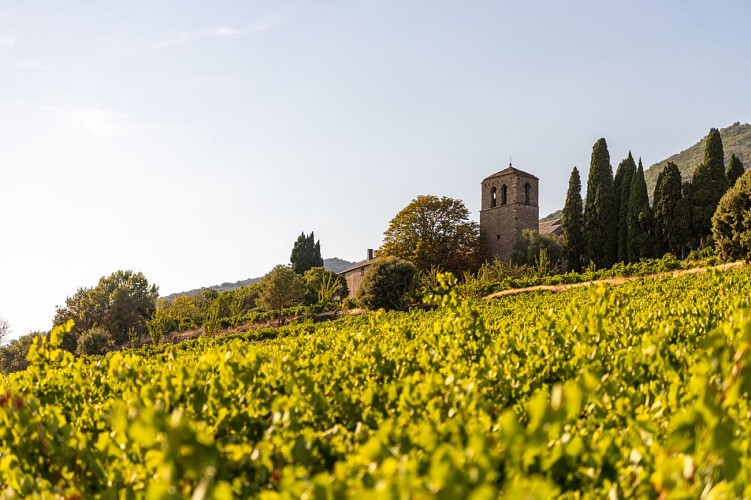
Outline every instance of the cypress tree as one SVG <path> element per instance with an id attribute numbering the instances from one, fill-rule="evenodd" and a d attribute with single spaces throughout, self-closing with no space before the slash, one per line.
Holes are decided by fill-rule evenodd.
<path id="1" fill-rule="evenodd" d="M 613 173 L 606 141 L 603 137 L 593 145 L 584 212 L 584 232 L 586 244 L 585 258 L 595 263 L 598 267 L 603 268 L 611 266 L 615 261 L 617 247 L 616 218 L 613 188 Z"/>
<path id="2" fill-rule="evenodd" d="M 735 153 L 733 153 L 729 161 L 728 166 L 726 172 L 726 176 L 728 183 L 728 188 L 733 187 L 738 178 L 743 174 L 745 170 L 742 163 Z"/>
<path id="3" fill-rule="evenodd" d="M 673 162 L 669 162 L 659 175 L 654 193 L 654 222 L 655 244 L 655 256 L 662 256 L 668 251 L 680 257 L 682 243 L 682 226 L 677 222 L 681 219 L 682 193 L 681 175 L 678 168 Z"/>
<path id="4" fill-rule="evenodd" d="M 614 196 L 617 207 L 617 262 L 625 262 L 627 259 L 627 240 L 628 242 L 627 223 L 628 211 L 631 188 L 631 183 L 636 170 L 636 164 L 630 151 L 628 157 L 620 163 L 616 172 L 614 182 Z"/>
<path id="5" fill-rule="evenodd" d="M 561 225 L 564 244 L 564 254 L 567 261 L 569 270 L 580 271 L 585 248 L 585 244 L 583 230 L 583 205 L 581 195 L 581 184 L 579 172 L 575 166 L 570 176 L 567 195 L 562 214 Z"/>
<path id="6" fill-rule="evenodd" d="M 316 242 L 312 231 L 308 237 L 304 232 L 297 238 L 292 250 L 290 260 L 293 270 L 298 274 L 303 274 L 308 270 L 314 267 L 323 267 L 323 260 L 321 256 L 320 245 L 320 241 Z"/>
<path id="7" fill-rule="evenodd" d="M 694 234 L 695 234 L 693 214 L 693 208 L 694 204 L 693 199 L 693 185 L 691 181 L 683 181 L 681 190 L 682 194 L 681 201 L 679 205 L 678 216 L 676 223 L 677 238 L 680 244 L 681 250 L 680 258 L 685 258 L 687 250 L 691 250 L 695 247 Z"/>
<path id="8" fill-rule="evenodd" d="M 711 219 L 722 196 L 727 189 L 728 183 L 725 175 L 724 156 L 722 141 L 719 132 L 716 128 L 712 128 L 707 137 L 705 147 L 704 160 L 696 169 L 693 176 L 693 205 L 695 238 L 703 243 L 705 239 L 711 233 Z"/>
<path id="9" fill-rule="evenodd" d="M 653 253 L 653 237 L 652 218 L 642 164 L 640 158 L 638 167 L 632 180 L 628 211 L 627 230 L 628 234 L 627 257 L 629 262 L 635 262 L 643 258 L 651 257 Z"/>

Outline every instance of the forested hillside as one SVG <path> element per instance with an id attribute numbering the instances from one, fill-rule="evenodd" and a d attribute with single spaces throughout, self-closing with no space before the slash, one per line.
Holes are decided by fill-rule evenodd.
<path id="1" fill-rule="evenodd" d="M 678 167 L 684 180 L 690 180 L 696 167 L 702 162 L 706 139 L 706 135 L 694 145 L 651 166 L 644 173 L 645 180 L 650 198 L 652 197 L 657 179 L 660 172 L 669 161 L 675 163 Z M 731 126 L 720 130 L 720 134 L 724 148 L 725 164 L 727 164 L 732 154 L 737 155 L 747 169 L 751 164 L 751 124 L 737 122 Z"/>

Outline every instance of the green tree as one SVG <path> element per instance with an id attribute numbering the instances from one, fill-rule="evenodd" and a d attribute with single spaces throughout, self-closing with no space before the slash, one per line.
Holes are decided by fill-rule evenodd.
<path id="1" fill-rule="evenodd" d="M 734 186 L 735 182 L 742 176 L 745 170 L 743 165 L 740 159 L 733 153 L 729 161 L 726 172 L 726 177 L 728 182 L 728 186 L 730 187 Z"/>
<path id="2" fill-rule="evenodd" d="M 77 350 L 77 354 L 82 355 L 104 355 L 108 350 L 112 339 L 109 333 L 101 327 L 94 327 L 81 334 L 78 340 Z"/>
<path id="3" fill-rule="evenodd" d="M 616 231 L 617 219 L 614 200 L 612 167 L 610 163 L 610 157 L 605 139 L 601 138 L 594 144 L 592 152 L 584 212 L 584 232 L 586 244 L 585 258 L 592 261 L 599 267 L 609 267 L 614 263 L 617 250 L 617 235 Z"/>
<path id="4" fill-rule="evenodd" d="M 551 263 L 551 268 L 557 268 L 563 257 L 564 251 L 562 237 L 552 234 L 546 235 L 542 235 L 538 232 L 530 229 L 524 229 L 520 237 L 516 240 L 512 246 L 511 260 L 513 264 L 534 266 L 538 265 L 541 253 L 542 251 Z"/>
<path id="5" fill-rule="evenodd" d="M 740 260 L 751 262 L 751 169 L 740 177 L 735 184 L 721 199 L 712 220 L 712 233 L 717 253 L 725 261 Z"/>
<path id="6" fill-rule="evenodd" d="M 280 311 L 284 308 L 299 304 L 303 298 L 305 291 L 305 286 L 301 277 L 290 266 L 277 265 L 262 279 L 258 301 L 259 305 L 264 309 L 268 311 Z"/>
<path id="7" fill-rule="evenodd" d="M 570 176 L 567 195 L 564 207 L 562 213 L 561 224 L 564 249 L 564 256 L 569 270 L 580 271 L 585 250 L 585 246 L 583 220 L 583 204 L 581 196 L 581 183 L 578 169 L 574 167 Z"/>
<path id="8" fill-rule="evenodd" d="M 338 274 L 322 267 L 308 269 L 303 276 L 306 285 L 305 304 L 310 305 L 316 304 L 327 305 L 341 300 L 349 295 L 349 290 L 344 276 Z"/>
<path id="9" fill-rule="evenodd" d="M 24 370 L 28 365 L 27 355 L 30 347 L 36 338 L 46 336 L 47 332 L 32 332 L 16 339 L 10 340 L 8 344 L 0 347 L 0 371 L 7 374 L 12 372 Z"/>
<path id="10" fill-rule="evenodd" d="M 385 233 L 381 255 L 396 257 L 413 262 L 421 272 L 435 267 L 459 275 L 466 271 L 473 271 L 479 266 L 481 258 L 481 249 L 479 225 L 475 222 L 469 220 L 469 213 L 462 201 L 446 197 L 429 195 L 417 197 L 394 217 Z"/>
<path id="11" fill-rule="evenodd" d="M 63 347 L 72 352 L 76 351 L 78 337 L 83 332 L 97 326 L 109 332 L 116 346 L 124 345 L 129 339 L 128 331 L 133 328 L 139 335 L 146 333 L 146 323 L 155 311 L 158 294 L 158 287 L 149 283 L 143 274 L 120 270 L 106 277 L 101 278 L 94 288 L 80 288 L 73 296 L 66 298 L 66 307 L 58 307 L 55 316 L 54 325 L 64 325 L 69 318 L 75 322 L 72 332 L 64 338 Z"/>
<path id="12" fill-rule="evenodd" d="M 614 198 L 616 205 L 617 222 L 616 226 L 617 232 L 617 247 L 616 258 L 618 262 L 625 262 L 628 258 L 628 219 L 629 203 L 631 191 L 631 184 L 637 168 L 631 152 L 629 151 L 628 157 L 619 164 L 614 181 Z"/>
<path id="13" fill-rule="evenodd" d="M 147 323 L 147 327 L 148 333 L 153 345 L 158 345 L 165 336 L 176 329 L 176 323 L 169 316 L 164 308 L 157 307 L 152 318 Z"/>
<path id="14" fill-rule="evenodd" d="M 691 181 L 683 181 L 681 190 L 682 196 L 678 212 L 679 216 L 676 222 L 676 228 L 679 236 L 678 237 L 681 247 L 681 252 L 680 257 L 684 259 L 688 252 L 695 248 L 694 234 L 695 234 L 694 224 L 693 199 L 693 185 Z"/>
<path id="15" fill-rule="evenodd" d="M 679 221 L 682 216 L 681 212 L 682 204 L 682 184 L 680 171 L 673 161 L 668 163 L 659 174 L 653 195 L 655 246 L 655 256 L 660 256 L 670 252 L 677 256 L 681 255 L 685 229 Z"/>
<path id="16" fill-rule="evenodd" d="M 703 161 L 695 170 L 693 176 L 693 197 L 695 238 L 702 244 L 711 231 L 712 225 L 711 220 L 720 199 L 728 188 L 728 183 L 725 174 L 723 145 L 719 132 L 716 128 L 712 128 L 707 136 Z"/>
<path id="17" fill-rule="evenodd" d="M 323 260 L 321 256 L 320 241 L 315 241 L 313 231 L 307 237 L 303 231 L 297 239 L 293 247 L 290 258 L 292 268 L 297 274 L 302 274 L 310 268 L 323 266 Z"/>
<path id="18" fill-rule="evenodd" d="M 392 310 L 404 310 L 408 304 L 408 297 L 416 285 L 417 269 L 415 265 L 408 261 L 393 257 L 380 257 L 378 261 L 369 267 L 357 292 L 357 299 L 360 305 L 371 310 L 381 309 Z"/>
<path id="19" fill-rule="evenodd" d="M 636 262 L 643 258 L 652 257 L 654 251 L 653 228 L 652 217 L 642 163 L 640 158 L 636 172 L 632 180 L 628 211 L 627 228 L 628 243 L 627 248 L 627 257 L 629 262 Z"/>

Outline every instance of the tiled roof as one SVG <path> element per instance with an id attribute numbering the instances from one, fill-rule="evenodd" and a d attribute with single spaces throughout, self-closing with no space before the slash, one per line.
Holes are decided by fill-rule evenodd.
<path id="1" fill-rule="evenodd" d="M 488 176 L 485 180 L 492 178 L 504 176 L 512 174 L 533 179 L 540 180 L 532 174 L 523 171 L 512 166 L 510 166 L 505 169 Z"/>

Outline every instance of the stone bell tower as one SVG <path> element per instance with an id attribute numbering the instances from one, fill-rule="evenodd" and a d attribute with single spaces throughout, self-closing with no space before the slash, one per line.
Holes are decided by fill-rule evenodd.
<path id="1" fill-rule="evenodd" d="M 489 176 L 482 181 L 482 200 L 480 214 L 480 229 L 484 236 L 486 243 L 486 260 L 491 261 L 497 259 L 506 262 L 510 261 L 512 245 L 525 229 L 539 230 L 539 213 L 538 196 L 539 179 L 533 175 L 515 168 L 509 163 L 509 167 Z"/>

